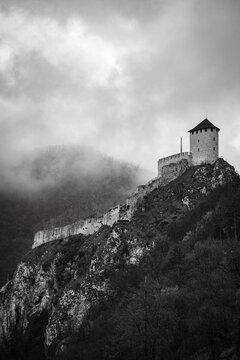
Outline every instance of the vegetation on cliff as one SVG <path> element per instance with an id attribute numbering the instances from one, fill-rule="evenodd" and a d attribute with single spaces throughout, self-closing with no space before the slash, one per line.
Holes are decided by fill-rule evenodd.
<path id="1" fill-rule="evenodd" d="M 190 168 L 180 177 L 165 186 L 155 189 L 138 204 L 132 221 L 128 223 L 119 223 L 111 227 L 102 227 L 98 233 L 90 236 L 81 236 L 50 242 L 31 251 L 19 265 L 13 278 L 1 292 L 1 317 L 2 359 L 74 359 L 94 360 L 107 359 L 123 360 L 143 359 L 152 360 L 161 359 L 168 360 L 199 359 L 204 360 L 239 359 L 240 314 L 240 180 L 231 166 L 220 159 L 213 165 L 204 165 Z"/>
<path id="2" fill-rule="evenodd" d="M 1 248 L 0 259 L 0 287 L 4 284 L 15 268 L 23 255 L 31 249 L 34 232 L 48 227 L 65 225 L 80 219 L 102 213 L 118 203 L 125 201 L 127 197 L 144 178 L 141 169 L 131 164 L 118 161 L 98 153 L 88 148 L 64 147 L 52 147 L 35 154 L 21 162 L 18 166 L 1 172 L 0 177 L 0 244 Z"/>

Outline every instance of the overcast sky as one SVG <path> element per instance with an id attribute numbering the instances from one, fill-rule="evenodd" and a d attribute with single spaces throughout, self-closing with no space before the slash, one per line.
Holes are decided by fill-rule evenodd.
<path id="1" fill-rule="evenodd" d="M 117 158 L 134 162 L 152 170 L 156 170 L 156 162 L 158 158 L 179 152 L 179 137 L 183 137 L 184 151 L 188 151 L 188 130 L 196 125 L 206 117 L 220 128 L 220 154 L 240 171 L 240 0 L 234 0 L 50 0 L 0 0 L 0 154 L 2 162 L 12 161 L 24 152 L 40 147 L 57 144 L 86 144 Z"/>

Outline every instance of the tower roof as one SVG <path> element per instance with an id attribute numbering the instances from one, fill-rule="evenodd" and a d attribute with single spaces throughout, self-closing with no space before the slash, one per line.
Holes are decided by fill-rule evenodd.
<path id="1" fill-rule="evenodd" d="M 207 119 L 205 119 L 197 125 L 197 126 L 187 132 L 191 132 L 199 130 L 211 128 L 216 129 L 219 131 L 220 131 L 220 129 L 214 125 L 206 118 Z"/>

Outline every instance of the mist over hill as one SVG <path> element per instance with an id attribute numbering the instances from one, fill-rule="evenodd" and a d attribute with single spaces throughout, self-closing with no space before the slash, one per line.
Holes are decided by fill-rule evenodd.
<path id="1" fill-rule="evenodd" d="M 136 186 L 148 180 L 152 175 L 136 166 L 129 163 L 119 161 L 95 151 L 90 148 L 80 147 L 56 146 L 40 150 L 24 157 L 18 164 L 2 166 L 2 171 L 0 177 L 0 244 L 2 250 L 0 256 L 0 283 L 3 284 L 11 273 L 22 256 L 31 249 L 34 232 L 43 228 L 64 225 L 85 217 L 100 214 L 116 204 L 123 202 Z"/>

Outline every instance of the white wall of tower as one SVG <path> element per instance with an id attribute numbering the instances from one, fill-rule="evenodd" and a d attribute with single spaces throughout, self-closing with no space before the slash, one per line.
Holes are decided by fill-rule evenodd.
<path id="1" fill-rule="evenodd" d="M 216 161 L 219 155 L 219 151 L 218 130 L 216 129 L 212 129 L 208 128 L 208 129 L 197 130 L 190 133 L 190 151 L 192 154 L 192 165 L 198 165 L 205 162 L 212 163 Z"/>

